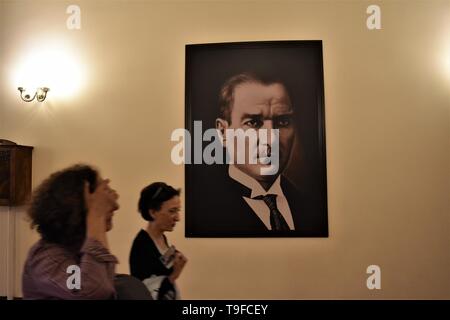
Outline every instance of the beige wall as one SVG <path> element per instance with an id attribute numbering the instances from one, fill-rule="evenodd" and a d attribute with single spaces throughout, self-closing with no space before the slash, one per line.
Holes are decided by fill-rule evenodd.
<path id="1" fill-rule="evenodd" d="M 121 208 L 115 219 L 115 227 L 110 236 L 111 247 L 121 262 L 117 271 L 128 272 L 128 255 L 132 239 L 143 224 L 135 209 L 140 189 L 150 181 L 163 180 L 177 186 L 184 186 L 183 168 L 172 164 L 170 134 L 173 129 L 184 126 L 184 45 L 190 43 L 295 39 L 322 39 L 324 50 L 329 218 L 330 238 L 324 239 L 185 239 L 183 221 L 169 237 L 190 259 L 179 283 L 185 299 L 202 299 L 405 298 L 450 298 L 450 159 L 449 136 L 450 67 L 444 69 L 444 57 L 450 58 L 450 1 L 379 1 L 382 12 L 382 31 L 369 31 L 365 26 L 367 1 L 278 2 L 260 1 L 77 1 L 82 11 L 82 30 L 69 32 L 65 27 L 65 10 L 70 1 L 0 1 L 1 27 L 0 137 L 35 146 L 33 182 L 34 187 L 53 171 L 79 161 L 97 165 L 121 194 Z M 68 100 L 56 99 L 50 90 L 48 101 L 42 104 L 21 102 L 9 75 L 30 41 L 37 37 L 42 40 L 61 39 L 76 48 L 75 54 L 89 67 L 85 86 L 76 97 Z M 27 249 L 37 238 L 23 221 L 18 224 L 18 263 L 21 268 Z M 366 267 L 373 263 L 382 268 L 382 290 L 369 291 L 366 287 Z"/>

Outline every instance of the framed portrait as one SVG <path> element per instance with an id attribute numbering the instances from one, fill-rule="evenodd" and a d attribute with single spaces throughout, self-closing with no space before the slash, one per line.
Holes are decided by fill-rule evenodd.
<path id="1" fill-rule="evenodd" d="M 185 214 L 185 237 L 328 237 L 328 230 L 324 86 L 322 40 L 308 41 L 283 41 L 195 44 L 186 45 L 185 118 L 186 134 L 184 138 L 185 182 L 186 201 Z"/>

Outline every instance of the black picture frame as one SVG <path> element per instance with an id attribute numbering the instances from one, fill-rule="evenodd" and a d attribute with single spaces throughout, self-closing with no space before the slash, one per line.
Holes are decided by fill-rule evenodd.
<path id="1" fill-rule="evenodd" d="M 185 127 L 193 137 L 193 122 L 202 120 L 203 130 L 214 127 L 214 122 L 218 114 L 218 97 L 220 89 L 224 82 L 232 76 L 243 72 L 272 73 L 282 78 L 293 103 L 300 107 L 295 113 L 296 137 L 290 162 L 283 175 L 295 186 L 295 193 L 287 192 L 291 198 L 300 204 L 291 212 L 299 216 L 295 230 L 279 231 L 263 229 L 259 224 L 256 228 L 240 226 L 241 223 L 249 223 L 241 212 L 239 218 L 233 203 L 242 203 L 241 198 L 223 174 L 226 166 L 218 164 L 185 164 L 185 236 L 189 238 L 216 238 L 289 237 L 328 237 L 328 220 L 325 121 L 324 81 L 322 40 L 293 40 L 291 41 L 269 41 L 196 44 L 186 45 L 185 102 Z"/>

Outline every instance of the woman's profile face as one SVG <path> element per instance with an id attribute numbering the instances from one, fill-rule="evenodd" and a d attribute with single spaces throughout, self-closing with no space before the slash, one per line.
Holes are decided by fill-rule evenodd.
<path id="1" fill-rule="evenodd" d="M 173 231 L 176 224 L 180 219 L 181 202 L 179 196 L 175 196 L 170 199 L 162 203 L 160 210 L 154 211 L 151 212 L 153 218 L 154 218 L 153 222 L 160 230 L 165 231 Z"/>
<path id="2" fill-rule="evenodd" d="M 106 231 L 110 231 L 113 227 L 113 219 L 114 213 L 119 207 L 119 205 L 116 199 L 113 199 L 115 200 L 111 200 L 114 202 L 113 209 L 106 214 L 108 215 L 105 215 L 105 219 Z M 96 184 L 93 189 L 95 190 L 99 184 L 106 182 L 108 190 L 112 193 L 116 193 L 116 191 L 110 187 L 109 182 L 110 184 L 110 179 L 104 179 L 99 173 L 96 180 Z M 113 198 L 115 196 L 111 195 L 112 199 Z"/>

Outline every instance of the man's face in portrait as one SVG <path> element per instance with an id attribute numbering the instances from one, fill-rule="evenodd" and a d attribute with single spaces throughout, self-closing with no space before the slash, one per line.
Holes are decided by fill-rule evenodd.
<path id="1" fill-rule="evenodd" d="M 255 152 L 258 158 L 256 164 L 250 164 L 247 156 L 244 164 L 238 164 L 236 160 L 234 162 L 236 167 L 243 172 L 254 179 L 263 184 L 272 183 L 276 178 L 285 168 L 288 162 L 290 156 L 295 134 L 292 118 L 292 108 L 290 98 L 284 85 L 280 83 L 264 84 L 257 82 L 245 82 L 235 86 L 233 97 L 233 102 L 231 106 L 230 121 L 222 119 L 217 119 L 216 123 L 216 127 L 223 132 L 224 129 L 242 129 L 245 131 L 249 129 L 254 129 L 257 133 L 261 129 L 266 129 L 268 134 L 266 142 L 260 140 L 258 135 L 258 146 L 250 146 L 246 142 L 246 148 L 256 147 L 260 150 L 265 150 L 270 155 L 272 149 L 271 144 L 270 129 L 279 129 L 279 162 L 278 171 L 272 175 L 261 175 L 261 169 L 270 165 L 260 163 L 261 158 L 265 156 L 260 153 Z M 262 143 L 267 145 L 265 147 L 260 144 Z"/>

